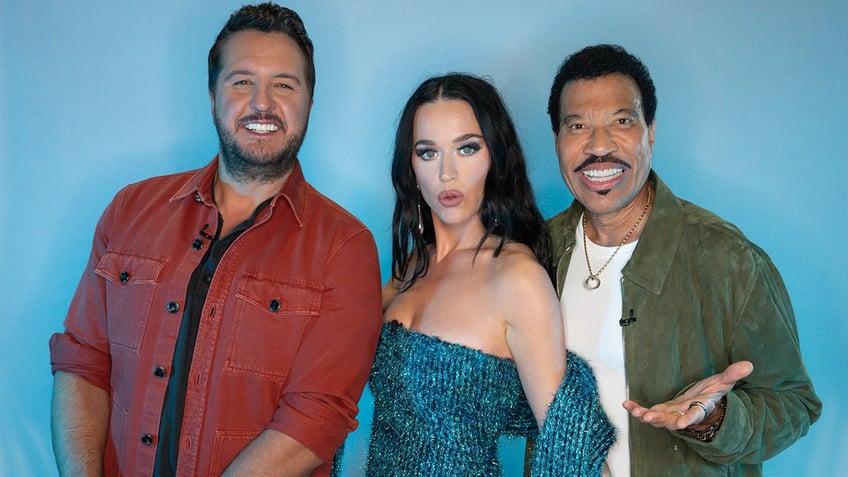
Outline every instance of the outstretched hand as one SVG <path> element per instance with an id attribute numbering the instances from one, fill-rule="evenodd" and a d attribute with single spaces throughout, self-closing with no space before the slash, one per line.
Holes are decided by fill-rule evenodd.
<path id="1" fill-rule="evenodd" d="M 675 431 L 697 425 L 706 419 L 713 411 L 721 399 L 733 388 L 737 381 L 746 377 L 753 371 L 753 364 L 748 361 L 738 361 L 727 367 L 724 372 L 710 376 L 697 382 L 675 399 L 646 408 L 631 400 L 624 401 L 623 406 L 633 417 L 656 428 L 664 428 L 671 431 Z"/>

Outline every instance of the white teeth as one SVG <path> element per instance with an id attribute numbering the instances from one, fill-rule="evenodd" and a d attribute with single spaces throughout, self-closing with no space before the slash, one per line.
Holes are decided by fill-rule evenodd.
<path id="1" fill-rule="evenodd" d="M 584 176 L 593 181 L 602 181 L 611 179 L 615 176 L 619 175 L 623 172 L 623 168 L 609 168 L 611 169 L 595 170 L 585 170 L 582 172 Z"/>
<path id="2" fill-rule="evenodd" d="M 269 123 L 249 123 L 245 125 L 246 129 L 257 132 L 273 132 L 278 130 L 279 128 L 277 125 Z"/>

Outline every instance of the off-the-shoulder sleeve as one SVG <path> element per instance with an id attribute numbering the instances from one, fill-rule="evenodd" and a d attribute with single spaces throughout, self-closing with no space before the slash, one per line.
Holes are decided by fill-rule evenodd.
<path id="1" fill-rule="evenodd" d="M 606 457 L 610 447 L 615 441 L 615 430 L 601 407 L 594 375 L 591 369 L 581 357 L 569 352 L 567 370 L 559 389 L 551 404 L 542 428 L 537 437 L 531 464 L 531 475 L 535 477 L 548 477 L 561 476 L 565 477 L 600 476 L 603 470 Z"/>

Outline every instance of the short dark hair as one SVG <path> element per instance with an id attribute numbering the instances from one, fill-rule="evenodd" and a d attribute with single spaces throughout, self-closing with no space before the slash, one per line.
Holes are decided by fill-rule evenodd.
<path id="1" fill-rule="evenodd" d="M 306 61 L 306 81 L 311 97 L 314 93 L 315 80 L 314 49 L 301 18 L 295 11 L 269 2 L 256 5 L 247 5 L 234 12 L 217 36 L 209 52 L 208 61 L 208 86 L 210 93 L 214 93 L 214 87 L 220 72 L 220 59 L 223 46 L 229 36 L 237 32 L 253 30 L 265 33 L 282 33 L 288 35 L 299 47 Z"/>
<path id="2" fill-rule="evenodd" d="M 561 65 L 555 77 L 551 90 L 548 105 L 548 112 L 554 133 L 558 132 L 560 124 L 560 96 L 566 83 L 573 80 L 590 79 L 617 73 L 628 76 L 636 83 L 642 98 L 642 108 L 646 123 L 650 126 L 654 122 L 657 105 L 656 90 L 647 67 L 635 56 L 631 54 L 619 45 L 601 44 L 587 47 L 566 58 Z"/>
<path id="3" fill-rule="evenodd" d="M 527 172 L 524 154 L 514 125 L 500 95 L 493 85 L 481 78 L 463 73 L 451 73 L 426 79 L 410 97 L 401 113 L 396 135 L 391 174 L 396 197 L 392 228 L 392 276 L 403 283 L 402 289 L 407 289 L 420 277 L 426 274 L 429 264 L 427 246 L 435 240 L 431 211 L 419 194 L 412 164 L 414 117 L 421 105 L 439 100 L 460 100 L 469 104 L 479 125 L 490 156 L 490 168 L 485 181 L 484 195 L 480 211 L 482 223 L 486 230 L 477 250 L 491 234 L 496 234 L 501 237 L 494 256 L 499 254 L 506 241 L 515 241 L 527 245 L 535 254 L 537 259 L 550 275 L 552 268 L 551 238 L 542 216 L 537 207 Z M 418 228 L 418 211 L 419 203 L 424 227 L 423 235 Z M 413 261 L 415 268 L 411 276 L 406 273 Z"/>

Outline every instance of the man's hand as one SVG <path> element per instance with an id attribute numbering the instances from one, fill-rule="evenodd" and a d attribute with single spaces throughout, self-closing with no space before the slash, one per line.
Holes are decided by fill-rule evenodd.
<path id="1" fill-rule="evenodd" d="M 623 406 L 632 416 L 644 423 L 649 424 L 657 428 L 664 428 L 671 431 L 677 431 L 692 426 L 696 428 L 711 414 L 719 402 L 734 386 L 736 382 L 748 376 L 753 370 L 753 364 L 748 361 L 740 361 L 732 364 L 726 368 L 724 372 L 706 378 L 694 384 L 683 394 L 675 399 L 646 408 L 631 400 L 624 401 Z"/>

